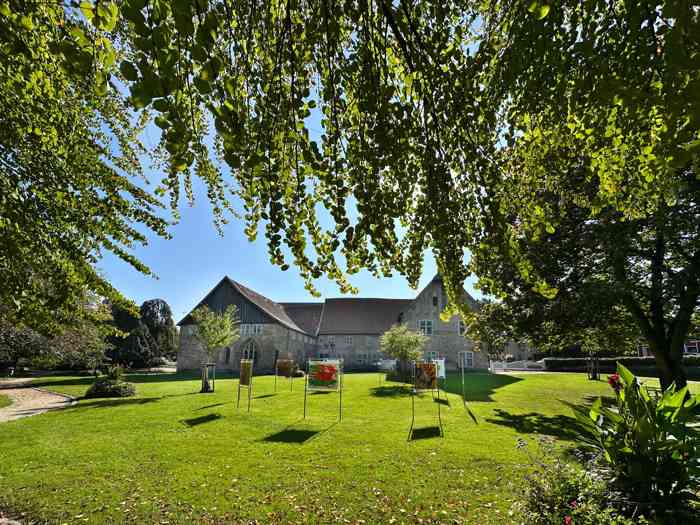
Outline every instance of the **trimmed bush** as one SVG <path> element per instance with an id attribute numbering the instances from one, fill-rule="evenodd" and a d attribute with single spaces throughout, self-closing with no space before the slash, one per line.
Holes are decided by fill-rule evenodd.
<path id="1" fill-rule="evenodd" d="M 600 373 L 615 373 L 618 362 L 632 371 L 635 375 L 657 377 L 657 369 L 654 357 L 620 356 L 621 357 L 599 358 Z M 586 372 L 588 365 L 588 358 L 564 358 L 550 357 L 544 359 L 545 369 L 548 371 L 571 372 Z M 696 355 L 685 355 L 683 361 L 688 379 L 700 379 L 700 356 Z"/>
<path id="2" fill-rule="evenodd" d="M 134 384 L 122 381 L 116 381 L 107 377 L 98 378 L 90 387 L 85 394 L 85 398 L 127 397 L 131 397 L 136 393 Z"/>

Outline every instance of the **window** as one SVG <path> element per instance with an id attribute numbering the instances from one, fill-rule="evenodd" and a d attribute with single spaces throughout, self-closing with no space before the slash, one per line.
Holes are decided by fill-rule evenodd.
<path id="1" fill-rule="evenodd" d="M 254 336 L 262 334 L 264 324 L 252 324 L 246 323 L 248 324 L 241 324 L 239 328 L 240 332 L 240 336 L 243 337 Z"/>
<path id="2" fill-rule="evenodd" d="M 427 336 L 431 336 L 433 333 L 433 321 L 431 320 L 420 320 L 418 323 L 418 327 L 420 332 Z"/>
<path id="3" fill-rule="evenodd" d="M 688 340 L 685 345 L 685 353 L 692 354 L 696 354 L 700 353 L 700 340 Z"/>
<path id="4" fill-rule="evenodd" d="M 432 301 L 433 306 L 437 307 L 438 305 L 438 296 L 433 294 Z"/>
<path id="5" fill-rule="evenodd" d="M 352 346 L 353 344 L 353 337 L 351 336 L 346 336 L 345 339 L 345 344 L 349 346 Z"/>
<path id="6" fill-rule="evenodd" d="M 331 355 L 327 352 L 319 352 L 318 354 L 318 358 L 323 359 L 328 359 L 330 356 Z"/>
<path id="7" fill-rule="evenodd" d="M 474 364 L 473 361 L 473 352 L 469 351 L 461 351 L 459 353 L 460 365 L 465 368 L 473 368 Z"/>
<path id="8" fill-rule="evenodd" d="M 466 331 L 466 325 L 462 319 L 460 319 L 459 322 L 459 333 L 460 335 L 464 335 Z"/>
<path id="9" fill-rule="evenodd" d="M 426 361 L 430 361 L 438 359 L 438 351 L 425 351 L 424 354 L 424 358 Z"/>
<path id="10" fill-rule="evenodd" d="M 328 337 L 327 335 L 325 346 L 328 347 L 332 348 L 335 347 L 335 336 L 333 335 L 329 335 Z"/>
<path id="11" fill-rule="evenodd" d="M 231 348 L 226 348 L 225 361 L 226 365 L 227 364 L 230 362 L 231 352 Z"/>
<path id="12" fill-rule="evenodd" d="M 364 365 L 368 363 L 368 354 L 366 353 L 358 353 L 357 356 L 356 360 L 358 364 L 360 364 Z"/>
<path id="13" fill-rule="evenodd" d="M 243 359 L 255 359 L 255 344 L 251 341 L 244 347 L 242 351 L 241 356 Z"/>

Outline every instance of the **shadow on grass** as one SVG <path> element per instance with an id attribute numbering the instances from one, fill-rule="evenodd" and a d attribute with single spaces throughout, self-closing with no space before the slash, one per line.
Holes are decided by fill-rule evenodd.
<path id="1" fill-rule="evenodd" d="M 434 402 L 449 407 L 451 406 L 448 398 L 444 397 L 440 397 L 440 398 L 435 397 L 434 400 Z"/>
<path id="2" fill-rule="evenodd" d="M 573 417 L 564 415 L 548 416 L 533 412 L 522 414 L 514 414 L 502 409 L 496 409 L 494 412 L 498 419 L 492 418 L 487 418 L 486 421 L 493 424 L 511 427 L 519 433 L 526 434 L 537 434 L 553 436 L 563 440 L 572 441 L 577 440 L 580 434 L 584 429 L 582 425 Z"/>
<path id="3" fill-rule="evenodd" d="M 411 387 L 403 385 L 395 385 L 393 386 L 385 386 L 375 387 L 370 390 L 371 395 L 377 397 L 403 397 L 407 396 L 411 394 Z"/>
<path id="4" fill-rule="evenodd" d="M 196 426 L 221 419 L 222 417 L 220 414 L 217 413 L 213 414 L 209 414 L 202 416 L 194 418 L 185 419 L 181 420 L 186 426 L 192 427 Z"/>
<path id="5" fill-rule="evenodd" d="M 109 408 L 125 406 L 144 405 L 159 401 L 161 397 L 135 398 L 87 398 L 83 397 L 78 399 L 82 402 L 81 403 L 68 406 L 64 410 L 76 410 L 102 408 Z"/>
<path id="6" fill-rule="evenodd" d="M 263 442 L 288 443 L 293 443 L 302 444 L 320 433 L 320 431 L 300 429 L 288 428 L 281 431 L 259 440 Z"/>
<path id="7" fill-rule="evenodd" d="M 253 396 L 253 399 L 261 399 L 266 398 L 273 397 L 277 395 L 276 393 L 271 393 L 273 394 L 265 394 L 263 395 Z"/>
<path id="8" fill-rule="evenodd" d="M 486 372 L 465 373 L 464 382 L 465 395 L 467 402 L 473 401 L 482 402 L 493 402 L 492 394 L 498 389 L 522 381 L 522 378 L 506 374 L 493 374 Z M 449 373 L 441 388 L 447 392 L 461 396 L 462 392 L 461 379 L 460 374 Z"/>
<path id="9" fill-rule="evenodd" d="M 409 437 L 409 441 L 415 441 L 425 439 L 429 439 L 439 437 L 443 437 L 439 426 L 430 426 L 432 427 L 413 428 Z"/>
<path id="10" fill-rule="evenodd" d="M 217 403 L 200 407 L 194 410 L 200 410 L 217 407 L 222 406 L 226 404 L 233 403 L 231 402 L 224 402 L 220 403 Z"/>

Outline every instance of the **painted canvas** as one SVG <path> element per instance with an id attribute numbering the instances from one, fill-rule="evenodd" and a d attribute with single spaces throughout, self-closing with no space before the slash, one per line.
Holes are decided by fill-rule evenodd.
<path id="1" fill-rule="evenodd" d="M 446 377 L 446 370 L 445 359 L 443 358 L 439 358 L 433 361 L 436 363 L 437 367 L 437 377 L 440 379 L 445 379 Z"/>
<path id="2" fill-rule="evenodd" d="M 250 387 L 252 378 L 253 361 L 249 359 L 242 359 L 240 365 L 240 385 Z"/>
<path id="3" fill-rule="evenodd" d="M 340 365 L 340 361 L 336 360 L 326 360 L 324 361 L 309 361 L 308 384 L 308 390 L 336 391 L 339 387 Z"/>
<path id="4" fill-rule="evenodd" d="M 277 359 L 276 365 L 277 371 L 277 375 L 283 377 L 293 377 L 296 367 L 294 361 L 291 359 Z"/>
<path id="5" fill-rule="evenodd" d="M 415 386 L 416 390 L 429 390 L 437 388 L 437 365 L 433 362 L 416 362 L 415 369 Z"/>

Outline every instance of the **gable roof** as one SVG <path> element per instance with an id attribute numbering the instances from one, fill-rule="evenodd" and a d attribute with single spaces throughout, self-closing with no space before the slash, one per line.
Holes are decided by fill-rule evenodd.
<path id="1" fill-rule="evenodd" d="M 309 334 L 316 335 L 320 323 L 323 306 L 322 302 L 284 302 L 280 304 L 291 319 L 302 329 Z"/>
<path id="2" fill-rule="evenodd" d="M 222 285 L 226 284 L 232 287 L 236 290 L 245 298 L 252 303 L 266 314 L 282 325 L 295 331 L 309 335 L 314 335 L 314 332 L 307 332 L 298 326 L 281 305 L 233 280 L 226 275 L 178 324 L 180 326 L 192 322 L 191 315 L 197 308 L 206 303 L 208 298 Z"/>
<path id="3" fill-rule="evenodd" d="M 381 334 L 398 322 L 400 314 L 406 310 L 413 301 L 412 299 L 353 298 L 336 298 L 334 299 L 326 299 L 318 332 L 319 335 L 328 334 L 358 335 L 363 334 L 372 335 Z"/>

